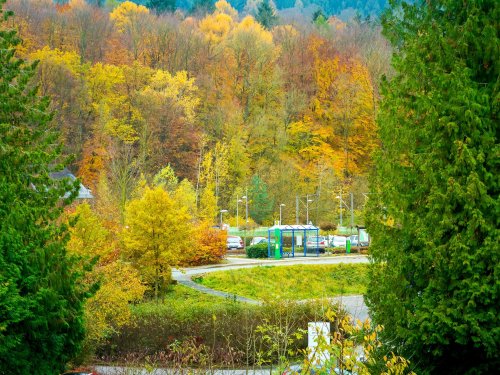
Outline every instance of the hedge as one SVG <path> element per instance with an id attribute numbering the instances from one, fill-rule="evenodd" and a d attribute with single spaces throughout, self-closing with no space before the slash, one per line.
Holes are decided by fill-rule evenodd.
<path id="1" fill-rule="evenodd" d="M 268 244 L 266 243 L 262 243 L 256 245 L 248 246 L 246 249 L 246 253 L 248 258 L 267 258 L 268 256 Z"/>

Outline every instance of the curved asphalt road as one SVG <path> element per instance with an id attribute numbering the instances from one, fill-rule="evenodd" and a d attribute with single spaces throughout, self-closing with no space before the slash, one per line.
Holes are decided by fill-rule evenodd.
<path id="1" fill-rule="evenodd" d="M 368 258 L 363 255 L 347 255 L 345 256 L 317 257 L 307 257 L 285 258 L 280 260 L 258 259 L 260 260 L 253 259 L 230 257 L 227 258 L 227 263 L 215 265 L 189 268 L 182 270 L 174 269 L 172 273 L 172 278 L 178 282 L 178 283 L 197 290 L 201 292 L 221 297 L 234 299 L 246 303 L 259 304 L 262 302 L 220 291 L 214 290 L 193 282 L 191 278 L 194 276 L 211 272 L 231 270 L 243 268 L 248 268 L 268 265 L 279 266 L 287 266 L 301 264 L 328 264 L 351 263 L 368 263 Z M 368 314 L 368 310 L 364 302 L 362 295 L 340 296 L 332 299 L 338 301 L 347 312 L 355 319 L 359 319 L 363 321 L 369 318 Z"/>

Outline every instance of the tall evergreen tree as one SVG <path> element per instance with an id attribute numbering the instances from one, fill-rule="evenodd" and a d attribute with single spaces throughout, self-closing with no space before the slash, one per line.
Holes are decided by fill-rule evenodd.
<path id="1" fill-rule="evenodd" d="M 256 222 L 260 224 L 266 223 L 271 221 L 272 213 L 272 209 L 274 205 L 273 199 L 269 196 L 268 192 L 267 185 L 258 175 L 254 175 L 252 178 L 250 187 L 249 192 L 249 196 L 251 200 L 251 204 L 249 206 L 250 215 L 252 219 Z"/>
<path id="2" fill-rule="evenodd" d="M 275 9 L 270 5 L 269 0 L 263 0 L 259 5 L 257 9 L 256 19 L 263 27 L 267 29 L 271 29 L 277 22 L 278 18 L 276 14 Z"/>
<path id="3" fill-rule="evenodd" d="M 412 360 L 419 373 L 450 374 L 489 373 L 500 367 L 500 292 L 499 179 L 500 148 L 498 143 L 499 127 L 499 99 L 500 47 L 499 36 L 500 2 L 494 0 L 474 1 L 444 0 L 430 1 L 418 0 L 410 4 L 394 1 L 383 22 L 386 35 L 400 51 L 392 61 L 397 75 L 389 82 L 384 82 L 379 120 L 381 147 L 376 156 L 376 170 L 372 179 L 368 225 L 373 241 L 371 249 L 372 267 L 367 299 L 374 321 L 385 326 L 385 345 Z"/>
<path id="4" fill-rule="evenodd" d="M 61 159 L 61 145 L 56 134 L 51 127 L 51 116 L 48 110 L 49 101 L 45 98 L 40 98 L 31 83 L 36 65 L 27 63 L 16 57 L 16 47 L 21 43 L 15 31 L 9 30 L 3 22 L 12 14 L 3 10 L 4 0 L 0 0 L 0 374 L 53 374 L 63 372 L 66 362 L 76 354 L 84 335 L 82 318 L 85 293 L 77 284 L 81 272 L 75 272 L 74 262 L 67 257 L 65 247 L 67 236 L 66 227 L 57 221 L 65 204 L 69 203 L 75 197 L 78 187 L 65 181 L 54 181 L 48 175 L 54 168 L 61 167 L 58 163 Z"/>

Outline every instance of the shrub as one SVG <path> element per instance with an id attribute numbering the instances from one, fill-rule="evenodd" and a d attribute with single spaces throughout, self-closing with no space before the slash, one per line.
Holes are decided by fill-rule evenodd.
<path id="1" fill-rule="evenodd" d="M 330 309 L 337 310 L 336 306 L 327 301 L 313 301 L 306 303 L 287 301 L 274 301 L 260 306 L 247 304 L 201 294 L 176 285 L 171 296 L 167 296 L 164 303 L 144 303 L 133 307 L 134 322 L 120 328 L 118 332 L 110 337 L 108 342 L 102 345 L 97 354 L 102 360 L 122 362 L 126 358 L 148 359 L 157 359 L 160 365 L 167 367 L 172 365 L 176 357 L 181 356 L 183 366 L 208 366 L 210 362 L 228 366 L 257 364 L 259 360 L 259 352 L 268 352 L 270 348 L 266 344 L 263 339 L 264 334 L 256 331 L 258 327 L 267 324 L 271 324 L 286 328 L 290 336 L 300 329 L 306 329 L 308 322 L 324 319 L 324 312 Z M 295 349 L 303 349 L 308 345 L 305 338 L 293 345 Z"/>
<path id="2" fill-rule="evenodd" d="M 222 231 L 211 227 L 210 223 L 206 222 L 200 223 L 196 229 L 196 239 L 195 244 L 187 254 L 183 261 L 183 265 L 192 266 L 219 263 L 223 258 L 227 251 L 226 243 L 227 241 L 227 235 L 226 231 Z"/>
<path id="3" fill-rule="evenodd" d="M 329 233 L 334 231 L 337 229 L 337 225 L 335 223 L 329 222 L 323 222 L 319 225 L 321 229 L 321 230 L 326 232 Z"/>
<path id="4" fill-rule="evenodd" d="M 248 258 L 267 258 L 268 256 L 268 245 L 269 244 L 265 243 L 263 244 L 259 244 L 251 246 L 246 247 L 246 253 Z"/>

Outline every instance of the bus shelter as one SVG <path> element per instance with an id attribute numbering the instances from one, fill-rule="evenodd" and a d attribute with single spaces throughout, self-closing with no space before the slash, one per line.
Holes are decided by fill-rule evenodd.
<path id="1" fill-rule="evenodd" d="M 276 225 L 268 229 L 268 256 L 271 257 L 273 252 L 271 251 L 272 245 L 271 240 L 274 232 L 279 229 L 279 238 L 276 239 L 279 243 L 281 258 L 285 255 L 289 257 L 295 257 L 295 250 L 301 246 L 303 251 L 303 256 L 307 256 L 308 249 L 307 245 L 308 237 L 314 236 L 317 245 L 311 244 L 310 245 L 315 251 L 316 256 L 319 256 L 319 246 L 318 242 L 319 228 L 312 225 Z M 284 237 L 291 237 L 291 248 L 286 248 L 286 251 L 284 251 L 283 241 Z M 301 245 L 298 240 L 299 236 L 301 240 Z"/>

